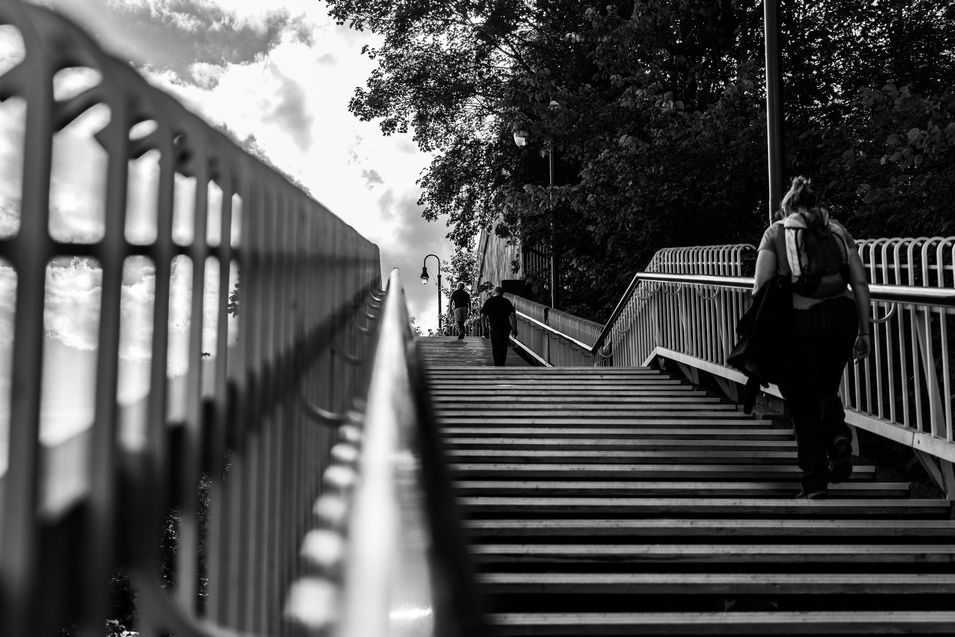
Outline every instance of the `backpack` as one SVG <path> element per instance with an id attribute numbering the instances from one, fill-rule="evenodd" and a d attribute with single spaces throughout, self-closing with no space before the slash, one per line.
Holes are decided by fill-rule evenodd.
<path id="1" fill-rule="evenodd" d="M 783 222 L 783 230 L 786 260 L 791 274 L 792 291 L 800 295 L 813 298 L 827 298 L 839 295 L 845 290 L 849 281 L 848 248 L 844 237 L 830 220 L 828 213 L 823 209 L 819 209 L 821 221 L 814 222 L 801 213 L 790 214 Z"/>

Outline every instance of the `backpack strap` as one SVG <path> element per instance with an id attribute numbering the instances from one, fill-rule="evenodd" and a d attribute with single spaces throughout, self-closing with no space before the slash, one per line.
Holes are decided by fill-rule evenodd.
<path id="1" fill-rule="evenodd" d="M 843 263 L 848 268 L 848 258 L 849 248 L 844 229 L 836 222 L 830 220 L 827 226 L 830 232 L 837 237 L 839 243 L 842 249 Z"/>
<path id="2" fill-rule="evenodd" d="M 777 261 L 777 266 L 776 271 L 778 276 L 785 276 L 788 278 L 791 274 L 791 270 L 787 256 L 786 241 L 786 234 L 785 227 L 782 221 L 778 221 L 774 223 L 778 225 L 779 229 L 775 237 L 775 250 Z"/>

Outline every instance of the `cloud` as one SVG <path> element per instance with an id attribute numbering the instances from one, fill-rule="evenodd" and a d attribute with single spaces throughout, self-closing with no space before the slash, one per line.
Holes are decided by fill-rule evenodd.
<path id="1" fill-rule="evenodd" d="M 46 298 L 44 310 L 44 324 L 47 335 L 72 348 L 83 351 L 94 351 L 97 347 L 98 312 L 102 287 L 102 270 L 88 260 L 75 258 L 68 261 L 62 259 L 55 261 L 47 268 L 46 285 Z"/>
<path id="2" fill-rule="evenodd" d="M 427 259 L 427 265 L 431 278 L 427 285 L 421 285 L 418 276 L 426 255 L 435 254 L 444 262 L 449 260 L 451 253 L 449 243 L 445 237 L 446 229 L 443 224 L 426 222 L 421 216 L 421 209 L 417 202 L 416 192 L 399 193 L 389 190 L 379 200 L 379 217 L 390 221 L 379 232 L 371 236 L 381 247 L 381 260 L 383 275 L 387 277 L 393 268 L 398 268 L 405 290 L 410 314 L 416 319 L 416 323 L 426 331 L 437 327 L 437 273 L 434 259 Z M 447 277 L 442 277 L 442 285 L 446 290 L 449 283 Z"/>
<path id="3" fill-rule="evenodd" d="M 409 139 L 399 139 L 396 145 L 396 149 L 402 153 L 413 154 L 417 154 L 420 152 L 415 144 Z"/>
<path id="4" fill-rule="evenodd" d="M 215 64 L 238 63 L 252 60 L 270 49 L 286 34 L 307 40 L 311 38 L 311 29 L 306 20 L 306 5 L 301 2 L 294 3 L 294 12 L 288 2 L 277 8 L 271 8 L 269 3 L 233 2 L 226 0 L 47 0 L 43 2 L 67 14 L 84 25 L 112 50 L 140 65 L 148 65 L 158 70 L 170 70 L 180 77 L 188 77 L 190 66 L 197 62 Z"/>
<path id="5" fill-rule="evenodd" d="M 278 86 L 274 95 L 275 99 L 266 109 L 264 120 L 267 123 L 275 122 L 284 128 L 302 151 L 307 151 L 312 142 L 312 134 L 311 130 L 314 119 L 309 113 L 307 106 L 307 100 L 305 91 L 301 85 L 285 76 L 277 69 L 273 69 L 273 73 L 278 81 Z"/>
<path id="6" fill-rule="evenodd" d="M 321 2 L 314 0 L 286 0 L 257 4 L 244 0 L 203 0 L 189 3 L 153 0 L 133 0 L 107 5 L 105 0 L 55 0 L 54 4 L 68 7 L 87 27 L 97 32 L 105 47 L 138 62 L 151 82 L 172 93 L 186 105 L 214 124 L 228 126 L 239 140 L 252 137 L 271 162 L 307 187 L 316 199 L 380 248 L 383 277 L 396 265 L 404 275 L 410 309 L 425 329 L 436 326 L 435 285 L 421 286 L 417 279 L 424 254 L 435 253 L 445 260 L 452 254 L 443 223 L 428 223 L 420 217 L 418 177 L 431 158 L 418 150 L 410 134 L 382 137 L 376 122 L 359 121 L 346 109 L 356 87 L 369 75 L 374 64 L 359 52 L 363 43 L 375 44 L 372 36 L 336 25 Z M 211 4 L 235 21 L 220 20 L 222 30 L 231 29 L 236 50 L 228 52 L 214 34 L 203 40 L 189 33 L 185 21 L 175 24 L 161 14 L 176 11 L 210 22 Z M 138 215 L 144 242 L 151 239 Z M 270 13 L 276 18 L 271 27 L 263 17 Z M 237 42 L 236 34 L 248 35 L 247 41 Z M 132 24 L 139 15 L 146 25 Z M 133 195 L 146 202 L 151 195 Z M 143 172 L 156 169 L 144 164 Z"/>
<path id="7" fill-rule="evenodd" d="M 381 175 L 374 169 L 363 169 L 361 173 L 369 188 L 373 188 L 376 186 L 384 184 L 384 181 Z"/>

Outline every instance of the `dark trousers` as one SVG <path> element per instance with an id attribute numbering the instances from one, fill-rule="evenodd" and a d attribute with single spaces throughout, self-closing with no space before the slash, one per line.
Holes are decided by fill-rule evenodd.
<path id="1" fill-rule="evenodd" d="M 490 333 L 493 360 L 495 366 L 504 366 L 509 345 L 509 338 L 510 330 L 494 330 L 492 329 Z"/>
<path id="2" fill-rule="evenodd" d="M 786 400 L 796 434 L 798 463 L 803 472 L 803 487 L 807 490 L 826 488 L 829 479 L 828 454 L 835 441 L 842 437 L 852 441 L 852 432 L 845 422 L 845 414 L 838 390 L 843 371 L 851 355 L 858 328 L 855 304 L 851 298 L 839 298 L 822 302 L 806 310 L 793 310 L 789 333 L 780 337 L 792 338 L 790 359 L 786 376 L 779 388 Z"/>

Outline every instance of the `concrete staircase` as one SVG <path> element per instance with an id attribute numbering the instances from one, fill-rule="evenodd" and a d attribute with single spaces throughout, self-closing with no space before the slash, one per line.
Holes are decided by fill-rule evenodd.
<path id="1" fill-rule="evenodd" d="M 950 501 L 909 498 L 909 484 L 875 482 L 875 467 L 859 463 L 850 482 L 832 486 L 830 500 L 799 500 L 793 432 L 779 423 L 746 415 L 717 397 L 650 369 L 563 369 L 442 366 L 444 358 L 424 356 L 425 368 L 472 543 L 472 550 L 496 635 L 955 634 L 955 528 Z"/>

